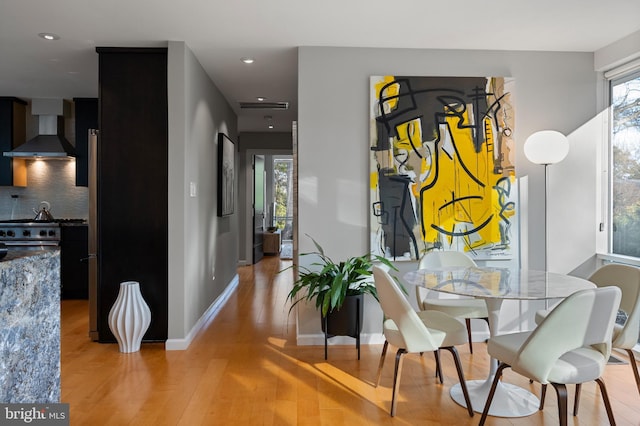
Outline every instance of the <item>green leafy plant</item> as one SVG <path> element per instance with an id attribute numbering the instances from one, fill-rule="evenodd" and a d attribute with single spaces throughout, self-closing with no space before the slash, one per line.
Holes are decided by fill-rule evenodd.
<path id="1" fill-rule="evenodd" d="M 315 255 L 321 260 L 310 264 L 312 268 L 298 267 L 298 277 L 287 297 L 292 303 L 289 312 L 301 301 L 314 301 L 316 308 L 320 310 L 323 316 L 334 310 L 340 309 L 348 295 L 369 294 L 379 301 L 372 274 L 372 267 L 375 262 L 379 262 L 393 270 L 398 270 L 389 260 L 377 255 L 366 254 L 361 256 L 352 257 L 340 262 L 335 262 L 325 254 L 323 248 L 311 237 L 307 235 L 313 242 L 317 251 L 306 253 L 301 253 L 300 256 Z"/>

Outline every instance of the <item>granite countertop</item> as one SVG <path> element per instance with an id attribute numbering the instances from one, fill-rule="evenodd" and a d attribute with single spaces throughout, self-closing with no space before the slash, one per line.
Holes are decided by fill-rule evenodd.
<path id="1" fill-rule="evenodd" d="M 21 251 L 8 251 L 7 257 L 0 262 L 0 403 L 45 403 L 60 402 L 60 250 L 35 250 Z"/>
<path id="2" fill-rule="evenodd" d="M 4 258 L 0 259 L 0 268 L 3 263 L 6 263 L 14 260 L 23 258 L 37 255 L 41 255 L 50 251 L 60 250 L 58 246 L 49 250 L 9 250 Z"/>

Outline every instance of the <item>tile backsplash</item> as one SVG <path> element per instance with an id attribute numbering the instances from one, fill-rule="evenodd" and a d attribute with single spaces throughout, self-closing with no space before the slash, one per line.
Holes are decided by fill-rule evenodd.
<path id="1" fill-rule="evenodd" d="M 27 187 L 0 186 L 0 220 L 34 218 L 35 214 L 32 209 L 37 209 L 41 201 L 47 201 L 51 204 L 51 215 L 57 219 L 88 219 L 88 187 L 75 187 L 75 159 L 73 160 L 26 160 L 27 170 Z"/>

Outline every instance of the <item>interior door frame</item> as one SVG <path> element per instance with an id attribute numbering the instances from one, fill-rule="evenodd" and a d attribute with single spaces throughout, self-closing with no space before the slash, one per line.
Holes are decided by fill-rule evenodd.
<path id="1" fill-rule="evenodd" d="M 252 161 L 254 155 L 292 155 L 292 150 L 286 149 L 248 149 L 241 152 L 243 164 L 243 174 L 244 178 L 240 180 L 241 187 L 244 188 L 239 195 L 240 201 L 244 206 L 241 212 L 242 218 L 240 222 L 240 234 L 241 242 L 239 246 L 240 255 L 239 258 L 239 266 L 246 266 L 252 264 L 253 240 L 253 209 L 252 205 L 253 201 L 253 190 L 254 192 Z"/>
<path id="2" fill-rule="evenodd" d="M 253 219 L 252 224 L 252 263 L 255 264 L 264 257 L 263 242 L 263 235 L 265 231 L 265 213 L 267 204 L 266 195 L 266 187 L 267 183 L 266 174 L 266 159 L 264 154 L 257 154 L 252 156 L 251 161 L 253 174 L 252 209 L 252 215 Z M 261 203 L 256 201 L 260 192 L 262 192 Z M 262 162 L 262 167 L 256 167 L 258 160 Z M 259 179 L 261 179 L 261 187 L 259 188 Z"/>

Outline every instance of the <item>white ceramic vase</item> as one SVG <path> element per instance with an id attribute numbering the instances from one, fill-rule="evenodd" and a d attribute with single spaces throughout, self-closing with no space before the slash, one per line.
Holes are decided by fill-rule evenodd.
<path id="1" fill-rule="evenodd" d="M 150 324 L 151 317 L 149 307 L 141 295 L 139 282 L 131 281 L 121 282 L 119 293 L 116 300 L 109 313 L 108 320 L 109 327 L 118 342 L 120 352 L 127 353 L 139 351 L 142 339 Z"/>

